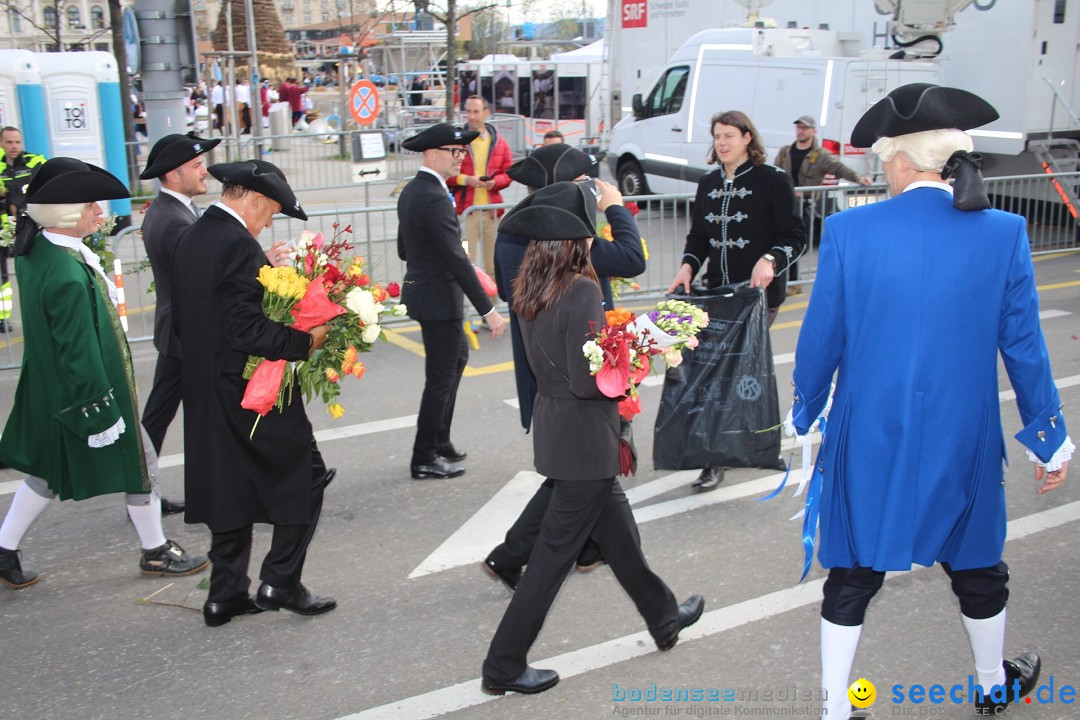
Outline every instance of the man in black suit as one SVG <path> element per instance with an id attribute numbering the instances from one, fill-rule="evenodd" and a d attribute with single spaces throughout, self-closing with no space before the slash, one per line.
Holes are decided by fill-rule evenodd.
<path id="1" fill-rule="evenodd" d="M 464 314 L 463 303 L 465 294 L 497 339 L 504 331 L 505 322 L 481 288 L 474 268 L 463 248 L 453 199 L 445 180 L 458 174 L 468 145 L 479 134 L 440 122 L 401 144 L 404 149 L 423 153 L 423 165 L 398 198 L 398 254 L 407 264 L 402 286 L 402 302 L 408 307 L 408 315 L 420 323 L 425 352 L 425 384 L 420 407 L 410 469 L 413 479 L 458 477 L 465 472 L 459 463 L 467 454 L 455 448 L 449 438 L 457 390 L 468 356 L 468 346 L 463 326 Z"/>
<path id="2" fill-rule="evenodd" d="M 199 212 L 193 198 L 208 192 L 205 180 L 207 173 L 202 156 L 220 143 L 220 139 L 209 140 L 172 133 L 159 139 L 152 148 L 145 169 L 140 176 L 143 181 L 158 178 L 161 186 L 157 196 L 147 209 L 142 228 L 142 236 L 154 277 L 156 304 L 154 323 L 154 344 L 159 353 L 152 386 L 142 414 L 142 421 L 156 452 L 160 455 L 165 434 L 178 409 L 181 400 L 180 383 L 180 354 L 179 341 L 172 329 L 171 274 L 172 258 L 179 238 L 187 228 L 195 222 Z M 185 503 L 171 501 L 162 496 L 162 514 L 183 513 Z"/>
<path id="3" fill-rule="evenodd" d="M 283 608 L 304 615 L 322 614 L 337 606 L 332 598 L 313 596 L 301 582 L 301 571 L 322 507 L 324 490 L 336 473 L 322 462 L 300 394 L 295 394 L 280 411 L 269 411 L 252 431 L 258 414 L 240 407 L 247 383 L 242 374 L 249 355 L 292 361 L 305 359 L 324 344 L 330 326 L 320 325 L 306 333 L 268 320 L 261 307 L 263 289 L 255 278 L 267 260 L 255 238 L 278 211 L 301 220 L 308 219 L 279 169 L 271 163 L 258 160 L 210 166 L 209 173 L 223 183 L 222 199 L 211 206 L 181 237 L 173 259 L 173 325 L 181 341 L 185 452 L 186 522 L 207 524 L 213 534 L 210 557 L 214 565 L 203 617 L 209 626 L 222 625 L 236 616 Z M 254 522 L 270 523 L 275 527 L 271 547 L 262 565 L 257 597 L 249 596 L 248 567 Z"/>
<path id="4" fill-rule="evenodd" d="M 147 210 L 141 230 L 144 243 L 154 277 L 156 301 L 154 328 L 154 344 L 159 353 L 152 386 L 142 416 L 142 423 L 150 438 L 156 453 L 160 454 L 168 427 L 174 418 L 181 401 L 180 342 L 172 327 L 172 263 L 177 244 L 186 229 L 194 223 L 201 211 L 193 198 L 207 192 L 206 179 L 208 174 L 203 156 L 220 143 L 221 139 L 204 139 L 191 135 L 171 134 L 160 138 L 152 148 L 145 169 L 139 177 L 144 180 L 159 179 L 160 191 Z M 280 241 L 266 254 L 273 265 L 285 260 L 289 252 Z M 171 501 L 162 496 L 162 514 L 184 512 L 184 503 Z"/>

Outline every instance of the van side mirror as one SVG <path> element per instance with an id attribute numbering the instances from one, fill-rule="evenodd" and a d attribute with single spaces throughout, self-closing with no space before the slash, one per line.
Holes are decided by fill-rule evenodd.
<path id="1" fill-rule="evenodd" d="M 644 117 L 644 107 L 641 93 L 635 93 L 632 98 L 632 107 L 634 118 L 640 118 Z"/>

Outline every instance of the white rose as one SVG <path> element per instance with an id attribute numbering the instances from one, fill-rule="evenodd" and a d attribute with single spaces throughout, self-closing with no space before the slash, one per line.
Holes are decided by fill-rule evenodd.
<path id="1" fill-rule="evenodd" d="M 407 315 L 407 309 L 406 305 L 400 303 L 393 306 L 392 311 L 393 316 L 401 317 Z"/>
<path id="2" fill-rule="evenodd" d="M 379 339 L 381 332 L 381 327 L 377 324 L 371 324 L 365 326 L 362 332 L 362 339 L 364 343 L 373 344 Z"/>
<path id="3" fill-rule="evenodd" d="M 353 287 L 346 295 L 345 300 L 345 304 L 348 310 L 356 314 L 365 326 L 370 325 L 377 324 L 378 320 L 378 313 L 375 307 L 376 304 L 370 292 L 361 288 Z"/>

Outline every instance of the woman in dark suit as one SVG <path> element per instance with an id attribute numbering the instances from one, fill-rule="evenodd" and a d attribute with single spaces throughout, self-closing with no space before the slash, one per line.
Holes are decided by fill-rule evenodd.
<path id="1" fill-rule="evenodd" d="M 615 476 L 620 473 L 617 404 L 598 390 L 581 348 L 592 328 L 603 326 L 602 294 L 589 258 L 596 211 L 595 196 L 572 182 L 559 182 L 537 191 L 512 210 L 503 220 L 502 230 L 532 238 L 514 287 L 513 303 L 519 318 L 527 356 L 539 384 L 533 419 L 536 469 L 554 480 L 553 494 L 525 574 L 493 638 L 483 669 L 482 688 L 486 693 L 503 695 L 506 691 L 537 693 L 553 687 L 560 679 L 556 671 L 529 668 L 525 658 L 566 576 L 590 533 L 600 546 L 617 579 L 636 604 L 660 650 L 673 648 L 681 629 L 697 621 L 703 612 L 704 600 L 697 594 L 678 606 L 670 589 L 647 565 L 629 504 Z"/>

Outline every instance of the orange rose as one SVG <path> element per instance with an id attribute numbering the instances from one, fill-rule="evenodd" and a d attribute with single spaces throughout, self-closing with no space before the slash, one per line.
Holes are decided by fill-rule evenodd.
<path id="1" fill-rule="evenodd" d="M 340 377 L 339 373 L 332 368 L 326 368 L 325 372 L 327 379 L 336 384 L 339 381 Z"/>
<path id="2" fill-rule="evenodd" d="M 358 379 L 362 377 L 366 370 L 365 365 L 361 362 L 356 362 L 352 369 L 352 373 L 355 378 Z"/>
<path id="3" fill-rule="evenodd" d="M 623 324 L 631 320 L 633 316 L 632 313 L 624 308 L 615 308 L 614 310 L 606 311 L 605 314 L 607 325 L 611 326 Z"/>

